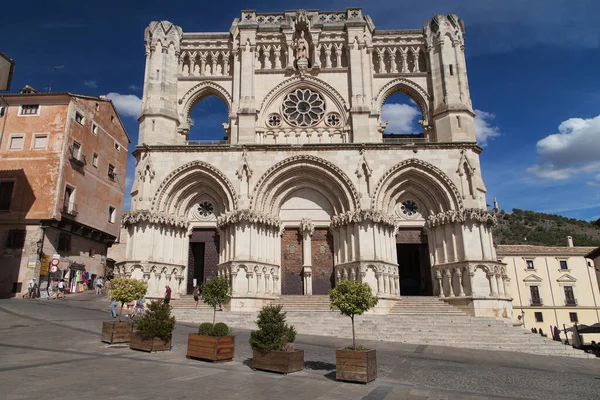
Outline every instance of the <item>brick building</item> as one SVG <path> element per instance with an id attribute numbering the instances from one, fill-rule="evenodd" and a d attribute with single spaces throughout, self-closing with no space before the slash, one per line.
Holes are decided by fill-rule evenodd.
<path id="1" fill-rule="evenodd" d="M 40 93 L 27 86 L 19 93 L 0 95 L 0 237 L 0 297 L 16 296 L 25 291 L 29 280 L 34 277 L 39 278 L 41 290 L 45 288 L 48 276 L 46 256 L 60 255 L 59 270 L 52 275 L 53 279 L 65 277 L 72 285 L 77 270 L 89 272 L 90 278 L 103 274 L 107 248 L 118 236 L 122 209 L 129 138 L 111 101 L 107 99 L 67 93 Z"/>

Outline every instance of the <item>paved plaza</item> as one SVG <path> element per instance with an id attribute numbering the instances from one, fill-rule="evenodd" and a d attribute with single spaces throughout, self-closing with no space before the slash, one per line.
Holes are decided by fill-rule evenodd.
<path id="1" fill-rule="evenodd" d="M 100 341 L 101 321 L 108 320 L 108 300 L 88 293 L 69 297 L 65 300 L 0 300 L 0 387 L 5 400 L 54 398 L 71 399 L 199 399 L 206 398 L 229 399 L 469 399 L 501 398 L 572 399 L 600 399 L 600 360 L 539 356 L 517 353 L 481 351 L 455 348 L 359 340 L 363 344 L 377 349 L 378 380 L 368 385 L 335 382 L 335 349 L 347 345 L 348 340 L 299 335 L 296 346 L 305 350 L 305 370 L 288 376 L 255 371 L 250 368 L 251 349 L 248 343 L 249 331 L 236 330 L 236 354 L 233 362 L 215 365 L 185 358 L 187 335 L 197 328 L 189 324 L 177 324 L 171 352 L 151 354 L 133 351 L 124 346 L 108 346 Z"/>

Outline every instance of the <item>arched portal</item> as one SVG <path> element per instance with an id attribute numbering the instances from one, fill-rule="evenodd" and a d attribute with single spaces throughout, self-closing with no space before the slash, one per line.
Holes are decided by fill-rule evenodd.
<path id="1" fill-rule="evenodd" d="M 186 290 L 189 295 L 192 291 L 194 283 L 199 284 L 216 275 L 220 251 L 220 239 L 216 225 L 216 218 L 220 215 L 237 209 L 237 196 L 232 185 L 222 172 L 210 165 L 201 161 L 195 161 L 184 165 L 172 172 L 161 184 L 154 199 L 153 206 L 156 211 L 169 215 L 174 215 L 184 218 L 188 221 L 188 234 L 182 240 L 186 241 L 183 248 L 187 249 L 184 255 L 184 264 L 188 268 L 184 274 L 186 282 Z"/>
<path id="2" fill-rule="evenodd" d="M 400 228 L 396 236 L 396 254 L 399 267 L 400 295 L 433 295 L 433 277 L 431 269 L 432 261 L 431 252 L 436 250 L 436 235 L 440 239 L 440 232 L 426 229 L 425 223 L 428 216 L 462 208 L 457 188 L 441 170 L 421 160 L 415 159 L 409 159 L 398 164 L 385 173 L 377 185 L 372 202 L 373 207 L 397 218 Z M 444 235 L 442 239 L 447 240 Z"/>
<path id="3" fill-rule="evenodd" d="M 281 219 L 284 230 L 281 237 L 282 294 L 326 294 L 334 283 L 334 243 L 329 228 L 333 216 L 356 210 L 358 206 L 358 194 L 347 176 L 335 166 L 327 161 L 313 156 L 304 155 L 290 158 L 282 161 L 269 170 L 259 181 L 254 190 L 254 206 L 257 210 L 270 215 L 276 215 Z"/>

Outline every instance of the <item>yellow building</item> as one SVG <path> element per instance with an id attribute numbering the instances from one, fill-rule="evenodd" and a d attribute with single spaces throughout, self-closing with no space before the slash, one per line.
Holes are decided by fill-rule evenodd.
<path id="1" fill-rule="evenodd" d="M 516 319 L 520 314 L 527 329 L 535 328 L 551 335 L 551 327 L 557 326 L 562 330 L 577 324 L 591 325 L 600 322 L 600 293 L 593 262 L 587 257 L 594 247 L 575 247 L 570 236 L 566 247 L 519 245 L 497 245 L 498 260 L 506 264 L 507 274 L 510 280 L 510 293 L 513 299 L 513 314 Z M 599 339 L 600 335 L 584 335 L 585 342 Z"/>

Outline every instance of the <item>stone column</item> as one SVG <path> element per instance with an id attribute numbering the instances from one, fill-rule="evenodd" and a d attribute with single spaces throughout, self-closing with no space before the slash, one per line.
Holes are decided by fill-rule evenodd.
<path id="1" fill-rule="evenodd" d="M 502 276 L 502 283 L 503 291 L 505 296 L 508 295 L 508 292 L 506 284 L 507 278 L 507 276 Z"/>
<path id="2" fill-rule="evenodd" d="M 307 295 L 312 295 L 312 265 L 311 242 L 311 237 L 314 232 L 314 225 L 310 219 L 302 218 L 300 225 L 300 231 L 302 232 L 303 242 L 303 272 L 304 294 Z"/>
<path id="3" fill-rule="evenodd" d="M 452 273 L 450 269 L 447 269 L 445 274 L 447 278 L 449 286 L 449 297 L 453 297 L 455 296 L 453 286 L 452 277 Z"/>
<path id="4" fill-rule="evenodd" d="M 438 283 L 439 291 L 439 296 L 440 298 L 444 298 L 445 297 L 441 274 L 439 270 L 437 270 L 436 273 L 436 279 Z"/>
<path id="5" fill-rule="evenodd" d="M 458 276 L 459 288 L 459 295 L 460 297 L 464 297 L 465 296 L 463 282 L 462 276 L 462 272 L 458 269 L 456 272 L 457 278 Z"/>
<path id="6" fill-rule="evenodd" d="M 504 295 L 504 289 L 503 285 L 500 285 L 500 280 L 501 278 L 500 274 L 496 274 L 495 276 L 496 282 L 496 286 L 498 289 L 498 294 L 500 295 Z"/>
<path id="7" fill-rule="evenodd" d="M 490 289 L 490 296 L 492 297 L 496 297 L 497 295 L 497 283 L 495 277 L 493 273 L 488 273 L 487 276 L 489 281 Z"/>

